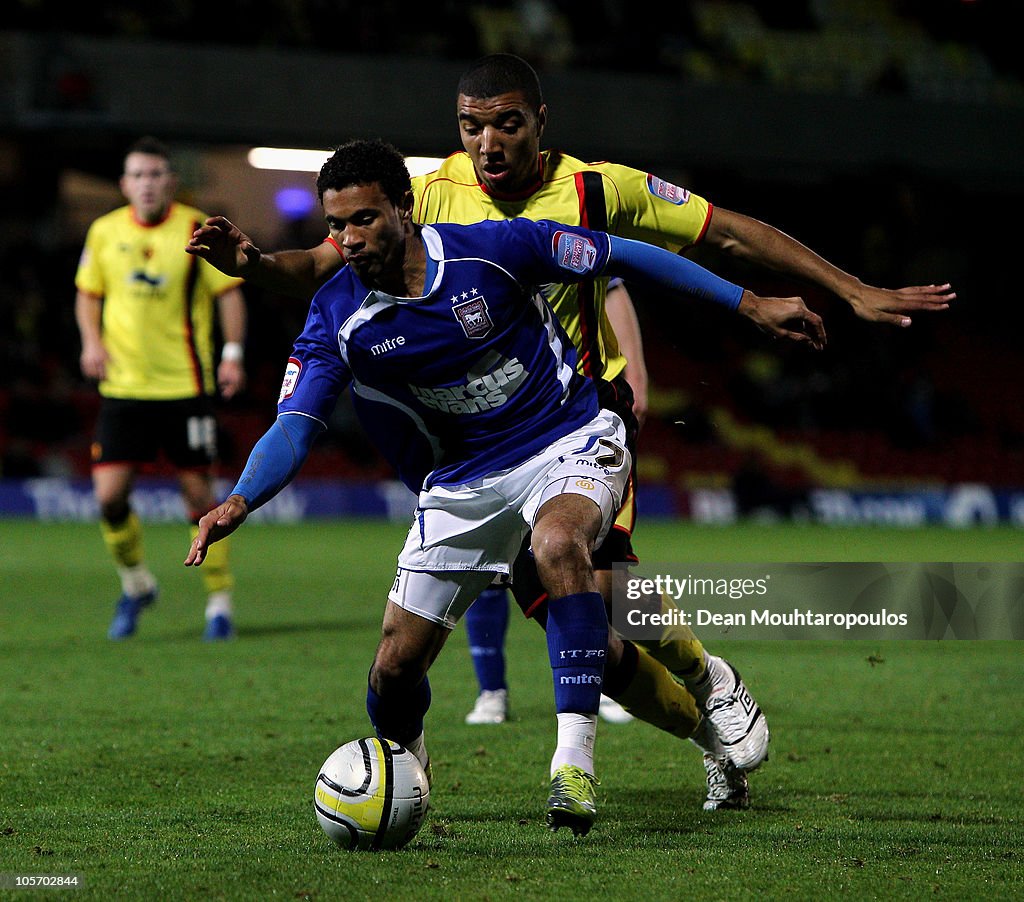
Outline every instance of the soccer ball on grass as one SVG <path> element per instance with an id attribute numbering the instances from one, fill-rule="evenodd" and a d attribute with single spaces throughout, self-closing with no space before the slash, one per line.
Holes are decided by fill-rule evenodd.
<path id="1" fill-rule="evenodd" d="M 429 785 L 424 771 L 415 755 L 396 743 L 371 737 L 350 741 L 337 749 L 324 762 L 317 777 L 314 792 L 314 807 L 317 819 L 325 833 L 338 845 L 347 849 L 398 849 L 408 843 L 420 829 L 429 806 Z"/>

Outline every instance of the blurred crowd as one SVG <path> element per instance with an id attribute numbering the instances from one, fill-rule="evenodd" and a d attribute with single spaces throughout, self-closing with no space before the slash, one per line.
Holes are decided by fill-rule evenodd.
<path id="1" fill-rule="evenodd" d="M 1013 4 L 997 0 L 796 0 L 782 4 L 761 0 L 685 0 L 658 16 L 647 5 L 608 0 L 581 5 L 563 0 L 444 0 L 426 5 L 384 0 L 369 4 L 339 0 L 241 0 L 223 5 L 184 0 L 145 6 L 130 2 L 61 6 L 57 15 L 52 0 L 15 0 L 5 8 L 4 29 L 184 42 L 437 57 L 460 60 L 503 49 L 528 58 L 539 68 L 593 68 L 675 75 L 704 81 L 767 82 L 786 88 L 854 93 L 896 93 L 938 98 L 965 97 L 1020 100 L 1024 65 L 1015 40 Z"/>
<path id="2" fill-rule="evenodd" d="M 715 309 L 654 297 L 642 286 L 633 286 L 653 388 L 650 418 L 642 440 L 651 479 L 721 479 L 724 474 L 774 473 L 779 485 L 800 485 L 816 478 L 808 465 L 782 471 L 755 441 L 753 449 L 725 429 L 720 418 L 725 412 L 738 423 L 768 427 L 779 443 L 811 443 L 823 457 L 854 461 L 862 477 L 941 481 L 981 480 L 1024 485 L 1024 413 L 1016 397 L 1024 356 L 1016 337 L 1024 323 L 1024 310 L 1008 293 L 998 261 L 1011 259 L 1011 234 L 951 231 L 947 210 L 961 208 L 980 221 L 994 219 L 1003 198 L 961 195 L 904 173 L 877 174 L 863 183 L 767 186 L 732 173 L 699 173 L 696 181 L 722 204 L 771 221 L 870 283 L 888 286 L 950 281 L 960 296 L 950 312 L 921 316 L 906 330 L 863 323 L 835 298 L 821 296 L 695 249 L 692 258 L 769 296 L 802 293 L 825 318 L 831 343 L 823 354 L 779 347 Z M 79 341 L 73 314 L 73 278 L 80 246 L 33 241 L 30 237 L 2 248 L 0 291 L 0 476 L 85 475 L 96 396 L 78 370 Z M 305 317 L 305 305 L 246 285 L 251 314 L 247 358 L 250 389 L 224 409 L 226 467 L 237 467 L 272 415 L 283 363 Z M 367 444 L 344 402 L 306 473 L 355 477 L 387 476 L 387 469 Z M 866 195 L 877 199 L 868 205 L 851 201 Z"/>

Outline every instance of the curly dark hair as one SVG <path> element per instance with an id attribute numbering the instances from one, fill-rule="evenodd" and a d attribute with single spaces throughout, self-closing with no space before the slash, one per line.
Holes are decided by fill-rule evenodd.
<path id="1" fill-rule="evenodd" d="M 322 204 L 324 192 L 330 190 L 339 191 L 353 184 L 364 185 L 377 183 L 390 201 L 398 206 L 411 189 L 411 180 L 402 154 L 392 145 L 381 140 L 353 140 L 339 146 L 321 168 L 316 182 L 318 197 Z"/>

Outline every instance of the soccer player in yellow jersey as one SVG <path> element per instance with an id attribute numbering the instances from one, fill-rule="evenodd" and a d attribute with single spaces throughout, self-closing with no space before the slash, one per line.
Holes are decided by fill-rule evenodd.
<path id="1" fill-rule="evenodd" d="M 122 590 L 108 634 L 112 640 L 133 636 L 139 612 L 157 599 L 157 581 L 145 563 L 141 526 L 129 500 L 138 469 L 163 452 L 177 470 L 183 502 L 193 525 L 214 505 L 210 474 L 217 455 L 217 426 L 212 399 L 218 387 L 226 399 L 244 388 L 243 350 L 246 310 L 238 278 L 225 275 L 204 261 L 182 253 L 182 246 L 206 214 L 174 200 L 177 183 L 167 147 L 153 138 L 142 138 L 127 151 L 119 187 L 129 203 L 97 219 L 89 229 L 76 276 L 76 316 L 82 341 L 81 366 L 84 376 L 98 381 L 101 402 L 93 448 L 93 489 L 99 507 L 102 536 L 119 572 Z M 232 636 L 232 581 L 226 547 L 203 578 L 208 595 L 204 638 L 217 641 Z M 223 347 L 219 367 L 214 368 L 214 305 L 219 309 Z"/>
<path id="2" fill-rule="evenodd" d="M 862 319 L 909 327 L 911 312 L 946 309 L 955 296 L 948 285 L 915 286 L 894 290 L 868 286 L 770 225 L 720 207 L 653 174 L 610 162 L 586 163 L 560 152 L 540 149 L 548 113 L 536 74 L 524 60 L 508 54 L 492 54 L 471 64 L 460 79 L 456 109 L 464 151 L 450 155 L 436 172 L 414 178 L 415 218 L 422 223 L 525 217 L 579 224 L 679 251 L 703 241 L 735 256 L 824 288 L 845 300 Z M 732 666 L 707 653 L 691 631 L 677 628 L 638 650 L 634 644 L 610 637 L 605 691 L 638 717 L 681 737 L 693 737 L 703 750 L 708 782 L 707 808 L 747 807 L 746 774 L 767 756 L 768 731 L 764 716 Z M 225 272 L 242 275 L 278 292 L 308 297 L 344 263 L 330 239 L 311 249 L 265 253 L 224 217 L 214 217 L 196 232 L 187 250 L 208 259 Z M 636 422 L 631 413 L 631 389 L 622 374 L 626 364 L 604 310 L 606 283 L 600 280 L 584 285 L 549 285 L 546 296 L 578 347 L 581 371 L 596 380 L 601 402 L 623 416 L 635 441 Z M 636 561 L 630 542 L 635 511 L 631 492 L 610 535 L 594 558 L 602 593 L 609 599 L 614 562 Z M 543 596 L 534 594 L 528 566 L 513 575 L 517 599 L 527 612 L 543 615 Z M 720 744 L 708 742 L 708 722 Z M 625 664 L 616 666 L 616 655 L 624 655 Z"/>

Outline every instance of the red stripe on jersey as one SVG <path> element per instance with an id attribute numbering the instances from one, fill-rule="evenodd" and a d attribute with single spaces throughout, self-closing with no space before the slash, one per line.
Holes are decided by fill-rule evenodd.
<path id="1" fill-rule="evenodd" d="M 586 204 L 586 195 L 585 186 L 583 180 L 583 172 L 578 172 L 574 174 L 574 179 L 579 200 L 579 213 L 580 225 L 589 229 L 589 219 Z"/>
<path id="2" fill-rule="evenodd" d="M 577 283 L 577 297 L 580 326 L 580 362 L 584 375 L 591 379 L 599 378 L 604 373 L 604 362 L 599 351 L 599 325 L 597 315 L 594 281 Z M 579 201 L 580 226 L 603 231 L 607 226 L 602 192 L 603 186 L 600 175 L 581 171 L 573 174 Z"/>
<path id="3" fill-rule="evenodd" d="M 691 247 L 703 240 L 709 227 L 713 211 L 713 205 L 709 203 L 706 217 L 700 232 L 697 237 L 691 245 Z"/>
<path id="4" fill-rule="evenodd" d="M 184 325 L 187 348 L 193 373 L 197 395 L 202 395 L 206 393 L 204 383 L 202 365 L 197 348 L 194 329 L 193 316 L 194 295 L 198 280 L 198 257 L 189 254 L 189 269 L 186 279 L 184 298 Z M 194 221 L 191 231 L 199 228 L 200 223 Z"/>

